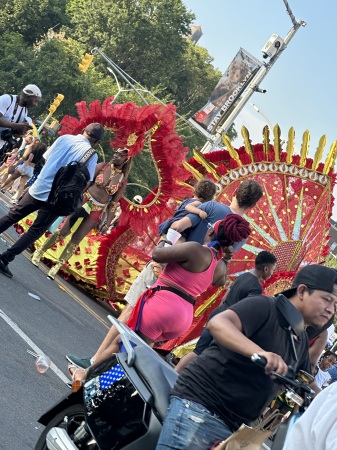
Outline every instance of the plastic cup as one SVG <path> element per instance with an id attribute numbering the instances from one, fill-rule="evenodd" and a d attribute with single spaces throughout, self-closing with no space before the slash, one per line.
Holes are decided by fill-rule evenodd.
<path id="1" fill-rule="evenodd" d="M 49 357 L 43 354 L 43 355 L 38 356 L 35 362 L 35 364 L 37 372 L 41 373 L 45 373 L 47 371 L 51 364 L 51 361 Z"/>
<path id="2" fill-rule="evenodd" d="M 166 238 L 167 240 L 172 242 L 172 245 L 175 245 L 177 241 L 178 241 L 181 236 L 181 234 L 177 231 L 171 228 L 169 228 L 168 233 L 167 231 Z M 169 246 L 170 245 L 166 243 L 164 246 L 165 247 Z"/>

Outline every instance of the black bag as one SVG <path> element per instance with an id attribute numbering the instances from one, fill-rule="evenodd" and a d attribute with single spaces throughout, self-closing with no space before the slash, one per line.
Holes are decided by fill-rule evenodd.
<path id="1" fill-rule="evenodd" d="M 91 148 L 83 157 L 80 161 L 73 161 L 59 169 L 56 174 L 48 198 L 48 202 L 52 207 L 54 212 L 60 215 L 65 216 L 71 214 L 82 205 L 82 198 L 83 192 L 90 179 L 90 175 L 88 169 L 85 164 L 96 152 Z"/>

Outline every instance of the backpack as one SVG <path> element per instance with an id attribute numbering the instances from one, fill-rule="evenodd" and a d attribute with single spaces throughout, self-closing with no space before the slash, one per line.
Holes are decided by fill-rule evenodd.
<path id="1" fill-rule="evenodd" d="M 90 175 L 88 169 L 85 164 L 96 152 L 92 149 L 89 149 L 80 161 L 73 161 L 58 170 L 54 178 L 48 200 L 49 205 L 51 205 L 54 212 L 60 215 L 66 216 L 73 213 L 74 211 L 82 206 L 82 200 L 83 192 L 90 179 Z"/>

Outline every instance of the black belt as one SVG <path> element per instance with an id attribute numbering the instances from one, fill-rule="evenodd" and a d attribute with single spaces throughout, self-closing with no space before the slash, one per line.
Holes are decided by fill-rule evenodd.
<path id="1" fill-rule="evenodd" d="M 154 288 L 150 288 L 151 291 L 154 292 L 165 290 L 172 292 L 177 295 L 179 296 L 188 302 L 193 305 L 195 304 L 195 298 L 173 287 L 159 285 Z"/>

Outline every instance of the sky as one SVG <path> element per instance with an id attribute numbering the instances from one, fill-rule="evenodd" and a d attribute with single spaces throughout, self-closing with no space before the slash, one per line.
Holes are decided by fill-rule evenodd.
<path id="1" fill-rule="evenodd" d="M 262 141 L 262 128 L 268 123 L 272 125 L 279 124 L 282 138 L 287 139 L 288 130 L 292 125 L 295 130 L 295 145 L 299 152 L 304 131 L 309 129 L 310 135 L 309 157 L 313 157 L 321 136 L 325 134 L 328 139 L 324 154 L 324 160 L 332 144 L 337 138 L 337 132 L 335 106 L 337 102 L 336 74 L 337 64 L 336 52 L 337 32 L 336 22 L 337 12 L 337 0 L 287 0 L 296 19 L 305 21 L 307 25 L 299 28 L 293 38 L 259 86 L 266 90 L 265 94 L 255 93 L 234 122 L 240 137 L 232 143 L 238 148 L 242 143 L 240 131 L 242 125 L 247 126 L 253 144 Z M 240 46 L 263 62 L 261 49 L 274 32 L 284 39 L 292 27 L 292 22 L 286 10 L 283 0 L 203 0 L 184 0 L 185 6 L 197 16 L 194 24 L 202 27 L 203 35 L 197 45 L 207 48 L 210 55 L 214 58 L 213 65 L 224 73 Z M 337 221 L 337 203 L 333 211 L 333 218 Z M 249 103 L 257 105 L 261 112 L 257 113 Z M 337 197 L 337 188 L 333 194 Z"/>

